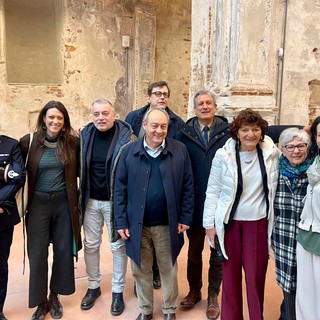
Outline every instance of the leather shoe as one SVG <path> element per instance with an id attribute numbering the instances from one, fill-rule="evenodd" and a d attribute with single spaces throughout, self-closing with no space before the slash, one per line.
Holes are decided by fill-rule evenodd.
<path id="1" fill-rule="evenodd" d="M 153 288 L 156 289 L 160 289 L 161 287 L 161 279 L 159 274 L 155 275 L 153 277 Z"/>
<path id="2" fill-rule="evenodd" d="M 152 313 L 150 314 L 144 314 L 140 313 L 136 319 L 137 320 L 151 320 L 153 318 L 153 314 Z"/>
<path id="3" fill-rule="evenodd" d="M 181 306 L 187 308 L 193 308 L 195 304 L 201 300 L 201 291 L 191 290 L 190 290 L 187 296 L 185 298 L 184 297 L 180 303 Z"/>
<path id="4" fill-rule="evenodd" d="M 4 312 L 0 312 L 0 320 L 7 320 L 7 319 L 3 313 Z"/>
<path id="5" fill-rule="evenodd" d="M 63 313 L 63 309 L 61 304 L 59 300 L 58 299 L 57 295 L 51 292 L 49 296 L 49 305 L 51 316 L 54 319 L 59 319 L 62 317 Z"/>
<path id="6" fill-rule="evenodd" d="M 123 293 L 116 293 L 112 292 L 112 298 L 111 311 L 110 311 L 112 315 L 116 316 L 121 314 L 124 310 L 125 309 L 125 305 L 123 299 Z"/>
<path id="7" fill-rule="evenodd" d="M 81 309 L 84 310 L 88 310 L 93 307 L 97 298 L 101 295 L 101 291 L 99 286 L 98 288 L 94 289 L 88 289 L 86 293 L 81 302 Z"/>
<path id="8" fill-rule="evenodd" d="M 164 314 L 164 320 L 175 320 L 176 318 L 175 313 L 172 313 L 168 314 Z"/>
<path id="9" fill-rule="evenodd" d="M 49 304 L 48 300 L 46 300 L 39 305 L 38 306 L 35 313 L 32 316 L 31 320 L 44 320 L 45 316 L 49 311 Z"/>
<path id="10" fill-rule="evenodd" d="M 218 318 L 220 314 L 220 311 L 218 302 L 217 295 L 212 295 L 214 296 L 209 296 L 207 300 L 207 306 L 206 315 L 208 319 L 213 320 Z"/>

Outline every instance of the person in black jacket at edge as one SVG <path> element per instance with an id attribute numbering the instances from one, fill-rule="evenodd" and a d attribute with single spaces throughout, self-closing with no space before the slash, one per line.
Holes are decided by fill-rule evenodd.
<path id="1" fill-rule="evenodd" d="M 126 116 L 125 121 L 130 124 L 132 128 L 134 133 L 139 139 L 143 137 L 145 132 L 143 131 L 142 121 L 145 114 L 150 108 L 159 107 L 162 109 L 166 110 L 169 116 L 169 123 L 167 137 L 173 139 L 185 123 L 184 121 L 169 108 L 168 105 L 170 94 L 170 89 L 167 82 L 164 81 L 152 82 L 148 87 L 147 94 L 148 94 L 147 101 L 147 105 L 141 108 L 132 111 Z M 153 285 L 155 290 L 161 288 L 161 282 L 158 265 L 157 264 L 156 258 L 154 255 L 153 272 Z"/>
<path id="2" fill-rule="evenodd" d="M 189 310 L 202 299 L 201 292 L 202 284 L 202 272 L 203 266 L 202 253 L 204 246 L 205 234 L 205 230 L 202 225 L 204 204 L 208 179 L 211 167 L 212 160 L 217 150 L 223 146 L 230 137 L 228 120 L 224 117 L 215 115 L 217 106 L 215 94 L 207 90 L 200 90 L 195 95 L 193 100 L 195 117 L 190 118 L 174 138 L 185 144 L 188 150 L 192 166 L 194 176 L 195 194 L 195 205 L 192 226 L 186 231 L 189 241 L 187 267 L 187 278 L 189 285 L 189 293 L 180 301 L 180 306 L 185 310 Z M 217 319 L 220 314 L 220 310 L 218 302 L 218 296 L 222 279 L 222 274 L 221 263 L 214 248 L 210 247 L 210 255 L 208 275 L 208 293 L 206 315 L 208 319 Z M 270 126 L 267 133 L 273 140 L 276 143 L 282 130 L 290 126 Z"/>
<path id="3" fill-rule="evenodd" d="M 13 236 L 14 226 L 20 222 L 15 196 L 18 191 L 25 184 L 25 170 L 19 146 L 17 140 L 0 134 L 0 320 L 6 320 L 3 309 L 7 293 L 8 275 L 8 262 Z"/>

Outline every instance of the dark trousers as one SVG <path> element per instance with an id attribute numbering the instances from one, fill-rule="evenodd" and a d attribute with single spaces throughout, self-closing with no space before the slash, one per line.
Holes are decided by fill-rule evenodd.
<path id="1" fill-rule="evenodd" d="M 283 320 L 296 320 L 296 314 L 295 310 L 296 306 L 295 302 L 296 298 L 296 290 L 292 291 L 289 293 L 283 290 L 283 294 L 284 298 L 280 307 L 280 319 Z"/>
<path id="2" fill-rule="evenodd" d="M 30 267 L 29 290 L 29 307 L 32 308 L 38 305 L 47 298 L 48 268 L 48 247 L 51 241 L 53 245 L 53 257 L 52 272 L 50 282 L 50 290 L 55 293 L 67 295 L 71 294 L 75 291 L 74 272 L 73 249 L 73 236 L 67 195 L 64 190 L 59 192 L 46 193 L 40 192 L 34 192 L 27 216 L 27 247 Z"/>
<path id="3" fill-rule="evenodd" d="M 205 229 L 202 227 L 191 227 L 187 230 L 187 234 L 189 241 L 188 253 L 187 270 L 187 277 L 190 289 L 193 290 L 200 291 L 203 285 L 202 281 L 202 277 L 203 263 L 202 254 L 204 247 L 205 233 Z M 222 271 L 221 262 L 217 258 L 217 253 L 215 249 L 210 247 L 211 250 L 210 255 L 208 275 L 208 296 L 212 296 L 215 294 L 219 294 L 222 278 Z"/>
<path id="4" fill-rule="evenodd" d="M 8 261 L 10 253 L 10 248 L 12 243 L 14 226 L 10 228 L 2 231 L 0 231 L 0 312 L 2 312 L 7 293 L 8 275 Z"/>

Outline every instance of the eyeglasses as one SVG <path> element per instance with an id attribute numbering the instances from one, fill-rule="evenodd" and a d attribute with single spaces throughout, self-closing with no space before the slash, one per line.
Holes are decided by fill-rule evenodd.
<path id="1" fill-rule="evenodd" d="M 300 151 L 305 151 L 307 148 L 307 143 L 300 143 L 302 144 L 294 145 L 285 145 L 284 148 L 289 152 L 293 152 L 295 149 L 296 148 Z"/>
<path id="2" fill-rule="evenodd" d="M 167 92 L 156 91 L 151 93 L 152 94 L 153 94 L 157 97 L 159 98 L 163 96 L 164 98 L 168 98 L 169 97 L 169 93 Z"/>

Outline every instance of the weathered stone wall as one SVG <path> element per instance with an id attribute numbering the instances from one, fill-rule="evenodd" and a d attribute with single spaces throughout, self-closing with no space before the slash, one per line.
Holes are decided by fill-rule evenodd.
<path id="1" fill-rule="evenodd" d="M 214 90 L 219 96 L 218 102 L 219 112 L 231 119 L 241 108 L 250 107 L 258 110 L 270 123 L 305 124 L 308 120 L 309 108 L 314 115 L 319 105 L 317 79 L 319 80 L 319 25 L 319 15 L 320 1 L 302 2 L 297 0 L 280 2 L 260 0 L 256 1 L 248 0 L 233 0 L 229 1 L 219 0 L 203 0 L 200 8 L 198 1 L 192 1 L 192 39 L 189 114 L 193 114 L 191 99 L 195 92 L 202 88 Z M 284 49 L 284 57 L 279 56 L 280 48 Z M 311 89 L 314 98 L 310 100 Z"/>
<path id="2" fill-rule="evenodd" d="M 73 126 L 78 127 L 91 119 L 89 113 L 91 103 L 94 99 L 104 97 L 114 103 L 119 117 L 123 119 L 128 112 L 145 104 L 147 87 L 150 82 L 158 80 L 165 80 L 169 82 L 172 92 L 170 103 L 175 111 L 184 116 L 187 102 L 189 71 L 191 8 L 191 1 L 166 2 L 158 0 L 151 1 L 147 0 L 89 0 L 85 1 L 69 0 L 55 0 L 61 10 L 55 12 L 57 25 L 56 30 L 61 62 L 61 82 L 53 83 L 8 83 L 7 74 L 5 16 L 5 0 L 0 0 L 0 110 L 2 114 L 0 125 L 0 132 L 18 138 L 32 130 L 40 109 L 50 100 L 58 100 L 65 104 L 69 111 Z M 130 36 L 130 45 L 126 49 L 122 45 L 122 36 Z M 32 5 L 34 1 L 30 0 L 23 5 Z"/>

